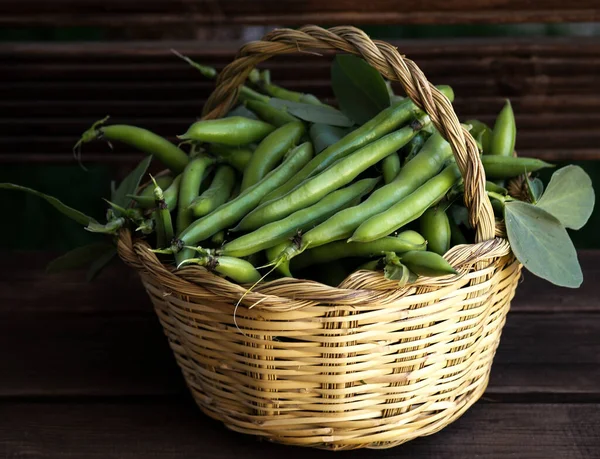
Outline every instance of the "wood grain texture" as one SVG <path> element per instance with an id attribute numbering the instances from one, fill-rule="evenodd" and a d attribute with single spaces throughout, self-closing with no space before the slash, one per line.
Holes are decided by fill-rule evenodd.
<path id="1" fill-rule="evenodd" d="M 308 23 L 331 24 L 419 24 L 557 22 L 590 22 L 599 17 L 599 6 L 594 0 L 576 0 L 567 3 L 556 0 L 540 0 L 533 4 L 526 0 L 488 1 L 475 3 L 464 0 L 427 0 L 408 5 L 396 0 L 373 0 L 369 2 L 359 2 L 348 0 L 333 0 L 326 2 L 315 0 L 263 0 L 250 2 L 243 0 L 193 0 L 181 1 L 155 0 L 151 2 L 106 0 L 87 0 L 83 1 L 61 0 L 49 4 L 41 0 L 30 0 L 24 1 L 9 0 L 3 2 L 0 11 L 0 24 L 14 26 L 26 25 L 65 26 L 140 27 L 195 26 L 221 24 L 297 24 Z"/>
<path id="2" fill-rule="evenodd" d="M 199 61 L 220 69 L 230 61 L 240 43 L 231 42 L 204 44 L 200 42 L 181 41 L 177 42 L 121 42 L 44 44 L 40 43 L 0 43 L 0 64 L 7 64 L 0 76 L 0 163 L 34 162 L 72 163 L 71 148 L 79 136 L 94 121 L 110 113 L 113 122 L 139 124 L 170 138 L 184 131 L 198 115 L 213 86 L 213 82 L 203 81 L 197 72 L 171 54 L 169 48 L 175 48 Z M 508 96 L 516 112 L 519 132 L 517 148 L 521 156 L 537 156 L 549 160 L 583 160 L 600 158 L 600 94 L 597 89 L 596 76 L 600 70 L 600 45 L 597 40 L 583 38 L 503 39 L 402 41 L 393 43 L 418 63 L 432 82 L 453 85 L 456 95 L 455 107 L 462 119 L 477 118 L 491 124 Z M 329 84 L 329 59 L 306 54 L 301 60 L 296 56 L 283 56 L 266 63 L 275 81 L 291 89 L 313 93 L 331 103 L 333 94 Z M 85 158 L 90 163 L 131 164 L 141 155 L 120 145 L 112 153 L 102 142 L 85 146 Z"/>
<path id="3" fill-rule="evenodd" d="M 248 459 L 306 458 L 323 459 L 332 457 L 328 452 L 275 445 L 227 430 L 218 423 L 207 418 L 187 398 L 180 401 L 166 402 L 82 404 L 46 403 L 4 403 L 0 405 L 0 457 L 31 457 L 50 459 L 82 458 L 91 459 L 129 459 L 138 458 L 161 459 L 231 459 L 241 457 Z M 351 453 L 338 453 L 342 457 L 395 459 L 409 457 L 428 459 L 440 458 L 449 459 L 479 458 L 500 459 L 593 459 L 600 449 L 600 404 L 494 404 L 478 403 L 457 421 L 433 436 L 418 439 L 395 448 L 380 451 L 358 450 Z"/>

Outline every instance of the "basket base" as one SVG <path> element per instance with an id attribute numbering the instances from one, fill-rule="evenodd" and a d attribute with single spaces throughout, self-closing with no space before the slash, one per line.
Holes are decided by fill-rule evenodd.
<path id="1" fill-rule="evenodd" d="M 481 398 L 489 383 L 489 372 L 484 381 L 480 381 L 472 392 L 455 401 L 452 406 L 440 411 L 438 415 L 439 419 L 434 425 L 428 423 L 427 430 L 421 433 L 413 429 L 409 429 L 402 425 L 391 426 L 387 418 L 381 428 L 381 435 L 393 439 L 383 441 L 364 443 L 357 441 L 363 434 L 358 431 L 354 439 L 349 435 L 347 427 L 343 429 L 343 436 L 336 436 L 336 427 L 327 427 L 313 428 L 316 434 L 310 438 L 305 430 L 295 436 L 293 431 L 288 431 L 287 436 L 283 431 L 271 430 L 267 431 L 257 423 L 257 427 L 253 428 L 247 423 L 242 425 L 238 419 L 228 417 L 222 410 L 211 409 L 210 400 L 203 394 L 189 384 L 189 389 L 197 405 L 204 414 L 215 420 L 223 423 L 226 428 L 236 432 L 253 436 L 270 442 L 292 446 L 308 447 L 332 451 L 339 451 L 359 449 L 390 449 L 420 437 L 428 436 L 438 432 L 461 417 L 471 406 Z"/>

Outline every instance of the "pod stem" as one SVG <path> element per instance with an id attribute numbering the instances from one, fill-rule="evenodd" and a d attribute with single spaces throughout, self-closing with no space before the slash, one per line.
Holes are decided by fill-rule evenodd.
<path id="1" fill-rule="evenodd" d="M 87 171 L 81 160 L 81 155 L 82 145 L 86 143 L 92 142 L 94 140 L 101 138 L 101 133 L 99 127 L 106 123 L 110 116 L 105 117 L 93 123 L 91 127 L 83 133 L 73 148 L 73 153 L 74 157 L 82 168 Z M 112 145 L 108 142 L 108 143 L 112 150 Z"/>

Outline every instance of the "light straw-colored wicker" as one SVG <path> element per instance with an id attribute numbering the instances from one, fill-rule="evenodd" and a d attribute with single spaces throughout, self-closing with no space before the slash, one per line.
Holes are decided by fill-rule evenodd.
<path id="1" fill-rule="evenodd" d="M 451 143 L 465 182 L 465 198 L 478 243 L 453 247 L 445 256 L 460 274 L 438 278 L 420 278 L 417 283 L 401 289 L 378 272 L 356 271 L 336 289 L 313 281 L 287 278 L 260 284 L 250 291 L 195 266 L 177 270 L 160 262 L 144 241 L 133 239 L 129 231 L 122 231 L 118 245 L 120 257 L 139 272 L 195 400 L 204 412 L 234 430 L 278 442 L 326 449 L 385 448 L 436 432 L 462 415 L 484 392 L 505 319 L 522 269 L 510 251 L 510 246 L 495 223 L 493 213 L 484 189 L 485 175 L 472 137 L 461 127 L 449 101 L 428 82 L 418 67 L 387 43 L 371 40 L 361 31 L 352 27 L 321 28 L 308 26 L 298 30 L 275 30 L 259 41 L 244 45 L 235 60 L 219 76 L 217 87 L 204 108 L 206 119 L 224 115 L 236 101 L 238 89 L 254 65 L 276 54 L 336 50 L 358 54 L 389 79 L 400 81 L 410 98 L 428 113 L 435 125 Z"/>

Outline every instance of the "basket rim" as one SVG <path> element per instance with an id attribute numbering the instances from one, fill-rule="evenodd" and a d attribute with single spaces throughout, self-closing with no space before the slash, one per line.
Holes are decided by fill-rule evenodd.
<path id="1" fill-rule="evenodd" d="M 443 256 L 459 273 L 436 278 L 420 277 L 415 283 L 399 288 L 396 282 L 385 279 L 381 272 L 360 270 L 350 274 L 339 286 L 335 287 L 311 280 L 286 277 L 257 284 L 249 291 L 247 284 L 243 285 L 237 284 L 215 274 L 200 266 L 190 265 L 178 269 L 173 265 L 166 265 L 162 263 L 146 241 L 140 237 L 134 237 L 129 229 L 123 229 L 119 232 L 117 248 L 120 258 L 128 265 L 139 271 L 149 274 L 167 288 L 176 291 L 184 291 L 190 295 L 199 288 L 210 290 L 221 296 L 227 296 L 238 301 L 243 298 L 240 304 L 253 305 L 268 299 L 284 302 L 305 303 L 325 302 L 339 304 L 350 304 L 392 294 L 396 297 L 410 295 L 421 289 L 436 289 L 466 283 L 475 279 L 488 278 L 494 268 L 494 262 L 502 258 L 514 258 L 508 240 L 498 237 L 481 243 L 456 245 Z M 279 293 L 288 289 L 292 291 L 290 296 Z"/>

